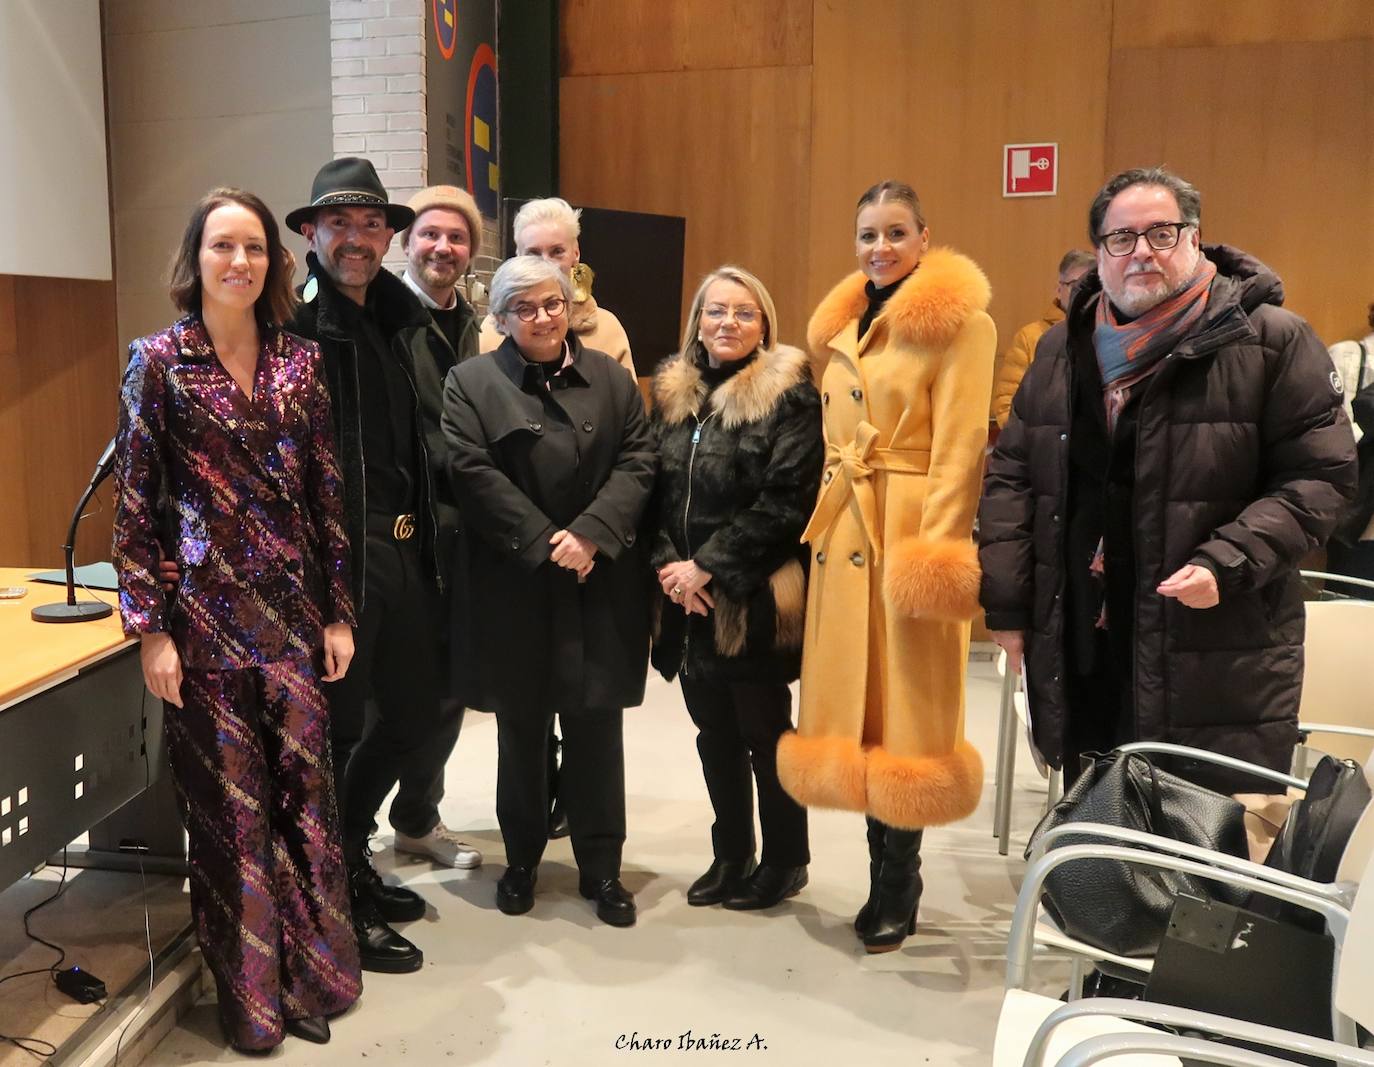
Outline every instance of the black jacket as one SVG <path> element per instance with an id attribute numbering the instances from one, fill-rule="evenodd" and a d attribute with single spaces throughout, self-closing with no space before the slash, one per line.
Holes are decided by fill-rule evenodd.
<path id="1" fill-rule="evenodd" d="M 446 447 L 438 425 L 443 381 L 453 360 L 452 350 L 421 303 L 396 276 L 381 270 L 369 287 L 380 329 L 410 383 L 414 396 L 417 432 L 416 453 L 423 458 L 423 470 L 416 472 L 420 499 L 420 526 L 425 554 L 440 589 L 447 584 L 439 563 L 450 558 L 451 550 L 445 547 L 456 527 L 456 515 L 446 481 L 435 474 L 446 470 Z M 349 299 L 339 292 L 312 252 L 306 256 L 310 275 L 301 291 L 302 301 L 289 328 L 295 333 L 319 343 L 330 393 L 344 482 L 347 530 L 352 548 L 353 594 L 360 611 L 364 597 L 366 504 L 356 343 L 344 325 L 340 302 Z"/>
<path id="2" fill-rule="evenodd" d="M 1294 745 L 1302 678 L 1305 613 L 1297 570 L 1301 558 L 1326 540 L 1355 488 L 1354 445 L 1325 349 L 1305 321 L 1281 308 L 1282 286 L 1276 275 L 1252 257 L 1225 246 L 1204 246 L 1218 270 L 1204 317 L 1142 388 L 1136 401 L 1131 543 L 1136 583 L 1130 619 L 1135 641 L 1131 672 L 1136 736 L 1207 748 L 1278 769 L 1288 769 Z M 1064 680 L 1067 568 L 1087 568 L 1093 546 L 1073 543 L 1065 528 L 1082 486 L 1083 451 L 1072 438 L 1083 431 L 1075 396 L 1101 401 L 1100 377 L 1084 391 L 1075 376 L 1097 373 L 1091 335 L 1101 287 L 1095 272 L 1078 285 L 1066 321 L 1048 331 L 1013 402 L 1013 414 L 990 460 L 979 515 L 982 602 L 990 629 L 1026 632 L 1030 706 L 1037 745 L 1055 767 L 1063 757 L 1067 709 Z M 1211 568 L 1218 578 L 1220 604 L 1196 611 L 1154 592 L 1159 582 L 1190 561 Z M 1104 451 L 1100 479 L 1109 477 Z"/>
<path id="3" fill-rule="evenodd" d="M 469 706 L 500 713 L 532 713 L 589 708 L 622 708 L 642 702 L 648 657 L 649 572 L 639 529 L 653 486 L 658 462 L 635 381 L 607 356 L 584 348 L 569 334 L 575 361 L 545 389 L 541 370 L 527 365 L 509 338 L 488 357 L 467 361 L 450 370 L 445 387 L 442 426 L 448 449 L 449 476 L 463 517 L 453 600 L 453 665 L 458 696 Z M 551 562 L 550 536 L 565 528 L 592 541 L 599 551 L 586 582 Z"/>
<path id="4" fill-rule="evenodd" d="M 653 665 L 669 680 L 680 671 L 692 677 L 759 683 L 791 682 L 799 676 L 805 600 L 805 565 L 809 555 L 799 539 L 815 504 L 824 458 L 820 398 L 810 378 L 807 356 L 795 347 L 763 352 L 712 388 L 697 357 L 678 355 L 665 362 L 654 378 L 652 425 L 660 450 L 661 472 L 654 510 L 655 534 L 650 560 L 655 569 L 673 561 L 693 559 L 713 576 L 708 589 L 716 603 L 709 616 L 687 615 L 658 589 L 656 596 Z"/>

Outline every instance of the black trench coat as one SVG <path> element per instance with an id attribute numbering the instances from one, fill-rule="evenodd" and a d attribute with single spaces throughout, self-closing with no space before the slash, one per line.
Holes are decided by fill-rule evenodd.
<path id="1" fill-rule="evenodd" d="M 509 338 L 487 358 L 472 359 L 451 369 L 446 382 L 441 426 L 449 449 L 449 476 L 462 521 L 453 602 L 454 694 L 469 707 L 500 713 L 628 707 L 642 703 L 647 671 L 651 582 L 639 527 L 655 482 L 657 459 L 638 387 L 627 373 L 606 355 L 585 348 L 570 334 L 574 362 L 545 387 L 540 369 L 527 365 Z M 549 537 L 564 527 L 596 544 L 595 564 L 585 583 L 550 561 Z"/>

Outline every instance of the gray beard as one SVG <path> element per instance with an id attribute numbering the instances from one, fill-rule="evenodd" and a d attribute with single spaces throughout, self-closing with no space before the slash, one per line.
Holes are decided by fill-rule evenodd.
<path id="1" fill-rule="evenodd" d="M 1129 297 L 1123 291 L 1113 291 L 1113 287 L 1103 282 L 1103 288 L 1114 307 L 1122 314 L 1132 319 L 1137 318 L 1176 295 L 1190 284 L 1201 260 L 1200 250 L 1195 257 L 1190 269 L 1181 281 L 1174 287 L 1162 295 L 1157 296 L 1148 292 Z"/>

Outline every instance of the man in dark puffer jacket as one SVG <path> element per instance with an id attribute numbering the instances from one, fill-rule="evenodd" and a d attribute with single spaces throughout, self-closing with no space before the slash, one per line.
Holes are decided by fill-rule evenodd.
<path id="1" fill-rule="evenodd" d="M 1015 668 L 1024 647 L 1035 742 L 1050 763 L 1076 778 L 1080 755 L 1136 739 L 1176 741 L 1286 771 L 1296 742 L 1305 616 L 1296 567 L 1329 536 L 1356 487 L 1353 439 L 1326 351 L 1305 321 L 1282 308 L 1282 282 L 1266 266 L 1235 248 L 1200 245 L 1200 196 L 1189 183 L 1159 168 L 1126 172 L 1110 180 L 1094 201 L 1088 222 L 1099 265 L 1076 289 L 1066 320 L 1044 336 L 989 465 L 979 517 L 982 594 L 988 625 Z M 1262 786 L 1211 770 L 1194 776 L 1231 791 Z"/>

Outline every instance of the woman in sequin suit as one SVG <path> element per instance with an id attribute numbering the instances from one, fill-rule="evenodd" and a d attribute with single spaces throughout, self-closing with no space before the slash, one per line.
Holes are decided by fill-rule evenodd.
<path id="1" fill-rule="evenodd" d="M 167 703 L 165 722 L 172 771 L 188 832 L 192 904 L 200 945 L 217 984 L 226 1036 L 240 1051 L 271 1049 L 288 1032 L 319 1043 L 330 1037 L 326 1017 L 346 1009 L 362 991 L 332 788 L 327 708 L 319 683 L 343 677 L 353 650 L 348 548 L 328 397 L 316 346 L 276 327 L 291 313 L 291 257 L 266 206 L 252 194 L 216 188 L 196 206 L 173 267 L 171 296 L 187 317 L 131 344 L 119 420 L 114 552 L 125 632 L 140 637 L 144 677 L 149 690 Z M 180 581 L 170 598 L 158 583 L 158 561 L 164 550 L 179 565 Z"/>

